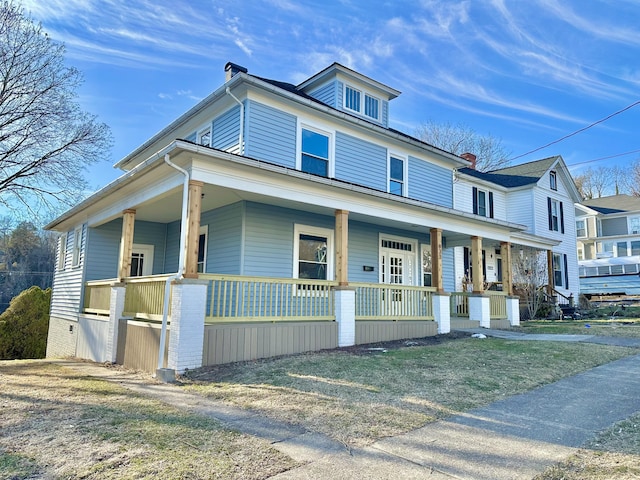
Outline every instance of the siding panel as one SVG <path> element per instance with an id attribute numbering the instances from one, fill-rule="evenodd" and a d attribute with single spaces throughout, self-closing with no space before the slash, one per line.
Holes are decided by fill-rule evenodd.
<path id="1" fill-rule="evenodd" d="M 452 170 L 432 164 L 414 157 L 409 157 L 408 190 L 409 197 L 447 207 L 453 207 L 453 179 Z"/>
<path id="2" fill-rule="evenodd" d="M 337 131 L 336 136 L 335 156 L 336 178 L 383 191 L 387 191 L 387 150 L 383 147 Z"/>
<path id="3" fill-rule="evenodd" d="M 337 86 L 335 81 L 333 81 L 309 93 L 309 95 L 326 104 L 335 108 L 337 107 L 336 100 L 337 96 L 336 95 Z"/>
<path id="4" fill-rule="evenodd" d="M 287 113 L 251 100 L 247 105 L 247 112 L 245 143 L 246 147 L 245 155 L 285 166 L 291 168 L 295 168 L 296 160 L 296 117 Z"/>
<path id="5" fill-rule="evenodd" d="M 240 113 L 240 106 L 238 105 L 220 116 L 213 121 L 213 130 L 212 147 L 219 149 L 229 151 L 234 153 L 238 153 L 238 148 Z"/>

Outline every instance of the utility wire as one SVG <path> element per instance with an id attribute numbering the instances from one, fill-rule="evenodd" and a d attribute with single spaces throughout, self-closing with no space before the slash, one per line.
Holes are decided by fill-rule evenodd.
<path id="1" fill-rule="evenodd" d="M 512 161 L 543 149 L 567 139 L 608 120 L 613 117 L 618 115 L 640 104 L 640 101 L 636 101 L 622 109 L 609 115 L 608 116 L 582 128 L 564 136 L 558 139 L 547 144 L 512 158 L 508 161 Z"/>

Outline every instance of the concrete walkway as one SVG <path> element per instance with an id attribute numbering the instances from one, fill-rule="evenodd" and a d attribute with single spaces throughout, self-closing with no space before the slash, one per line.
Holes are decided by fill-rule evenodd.
<path id="1" fill-rule="evenodd" d="M 640 354 L 616 361 L 539 388 L 439 422 L 432 423 L 406 434 L 381 440 L 365 448 L 351 449 L 322 435 L 306 431 L 302 428 L 274 421 L 263 416 L 185 392 L 178 386 L 151 382 L 124 370 L 103 367 L 95 364 L 62 360 L 55 362 L 93 376 L 116 382 L 131 390 L 174 406 L 217 419 L 227 427 L 265 439 L 275 448 L 305 464 L 271 478 L 275 480 L 304 479 L 426 479 L 440 480 L 449 479 L 497 480 L 530 479 L 555 462 L 563 460 L 598 432 L 640 411 Z M 640 347 L 640 339 L 632 339 L 586 335 L 534 335 L 478 328 L 478 333 L 501 338 L 524 340 L 576 341 Z"/>

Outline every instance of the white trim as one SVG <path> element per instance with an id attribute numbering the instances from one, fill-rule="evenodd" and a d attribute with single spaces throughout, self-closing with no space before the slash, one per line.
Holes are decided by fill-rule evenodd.
<path id="1" fill-rule="evenodd" d="M 383 283 L 382 274 L 382 263 L 383 253 L 394 252 L 392 251 L 404 252 L 412 257 L 412 264 L 410 267 L 409 272 L 411 281 L 407 285 L 419 286 L 423 280 L 418 280 L 421 275 L 421 259 L 418 254 L 422 253 L 418 247 L 418 240 L 413 238 L 404 237 L 383 233 L 379 233 L 378 237 L 378 245 L 379 261 L 378 265 L 379 279 L 378 278 L 379 283 Z M 411 246 L 411 253 L 404 250 L 395 250 L 391 248 L 382 247 L 382 240 L 386 240 L 410 244 Z"/>
<path id="2" fill-rule="evenodd" d="M 380 97 L 363 88 L 359 88 L 352 84 L 347 82 L 343 82 L 343 101 L 342 106 L 345 111 L 355 113 L 365 118 L 373 120 L 379 123 L 382 121 L 382 116 L 383 102 Z M 347 107 L 346 103 L 347 101 L 347 88 L 360 93 L 359 110 L 357 110 Z M 376 117 L 366 114 L 366 97 L 370 97 L 378 102 L 378 114 Z"/>
<path id="3" fill-rule="evenodd" d="M 203 235 L 205 236 L 204 248 L 203 257 L 202 268 L 202 272 L 198 271 L 200 273 L 206 273 L 207 254 L 208 248 L 208 226 L 210 225 L 201 225 L 199 231 L 199 237 Z M 198 266 L 199 262 L 197 262 Z"/>
<path id="4" fill-rule="evenodd" d="M 57 270 L 64 271 L 66 266 L 67 243 L 68 239 L 68 233 L 64 233 L 60 235 L 59 240 L 58 258 L 57 265 Z"/>
<path id="5" fill-rule="evenodd" d="M 79 226 L 74 229 L 74 233 L 72 251 L 72 267 L 77 267 L 80 265 L 80 261 L 82 245 L 82 235 L 83 227 Z"/>
<path id="6" fill-rule="evenodd" d="M 212 122 L 209 122 L 208 124 L 198 129 L 196 135 L 196 143 L 199 145 L 210 147 L 212 146 L 212 140 L 213 133 Z M 209 134 L 209 144 L 202 143 L 202 136 L 207 133 Z"/>
<path id="7" fill-rule="evenodd" d="M 155 248 L 154 245 L 148 244 L 133 244 L 132 249 L 132 258 L 135 253 L 143 254 L 143 263 L 142 276 L 152 275 L 153 273 L 154 252 Z"/>
<path id="8" fill-rule="evenodd" d="M 402 161 L 403 163 L 403 172 L 402 191 L 401 196 L 406 197 L 408 196 L 408 157 L 405 155 L 398 154 L 392 151 L 387 150 L 387 192 L 391 193 L 390 192 L 391 172 L 390 173 L 391 168 L 390 161 L 392 157 Z"/>
<path id="9" fill-rule="evenodd" d="M 296 151 L 296 170 L 301 171 L 302 155 L 302 130 L 308 130 L 328 137 L 328 157 L 327 178 L 335 178 L 335 139 L 336 131 L 327 125 L 317 123 L 317 122 L 302 120 L 298 117 L 297 126 Z"/>
<path id="10" fill-rule="evenodd" d="M 419 269 L 420 275 L 419 282 L 420 286 L 424 286 L 424 276 L 425 272 L 423 266 L 423 259 L 425 252 L 431 253 L 431 243 L 421 243 L 420 247 L 419 264 Z M 433 283 L 433 258 L 431 259 L 432 265 L 431 271 L 429 272 L 432 277 L 431 283 Z"/>
<path id="11" fill-rule="evenodd" d="M 299 238 L 301 234 L 323 237 L 327 238 L 327 280 L 334 280 L 334 259 L 335 255 L 334 244 L 334 230 L 325 228 L 299 224 L 294 224 L 293 251 L 293 267 L 292 278 L 298 278 L 299 262 Z"/>

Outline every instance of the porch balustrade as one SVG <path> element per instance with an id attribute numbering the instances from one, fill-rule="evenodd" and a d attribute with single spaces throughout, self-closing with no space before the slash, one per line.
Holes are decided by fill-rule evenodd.
<path id="1" fill-rule="evenodd" d="M 132 277 L 125 279 L 126 287 L 125 302 L 123 315 L 135 318 L 160 321 L 162 320 L 163 312 L 165 289 L 166 280 L 170 275 L 152 275 L 154 276 L 136 277 Z"/>
<path id="2" fill-rule="evenodd" d="M 111 286 L 115 280 L 101 280 L 97 281 L 91 281 L 86 283 L 84 297 L 84 313 L 88 313 L 102 315 L 109 315 L 110 311 L 110 304 Z"/>
<path id="3" fill-rule="evenodd" d="M 355 314 L 356 321 L 361 320 L 434 320 L 432 296 L 436 289 L 431 287 L 420 287 L 400 285 L 357 283 L 350 283 L 350 286 L 356 288 L 355 301 L 356 305 Z"/>
<path id="4" fill-rule="evenodd" d="M 469 317 L 469 300 L 470 292 L 452 292 L 450 295 L 450 315 L 453 317 Z"/>
<path id="5" fill-rule="evenodd" d="M 266 321 L 272 322 L 281 321 L 335 321 L 334 295 L 330 289 L 338 284 L 331 281 L 222 275 L 200 274 L 199 279 L 209 281 L 207 305 L 205 323 L 227 322 Z"/>
<path id="6" fill-rule="evenodd" d="M 507 295 L 505 292 L 493 291 L 487 291 L 484 293 L 489 295 L 490 305 L 490 319 L 507 319 Z"/>

